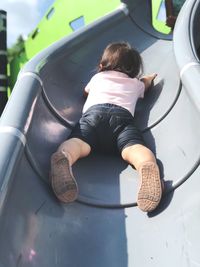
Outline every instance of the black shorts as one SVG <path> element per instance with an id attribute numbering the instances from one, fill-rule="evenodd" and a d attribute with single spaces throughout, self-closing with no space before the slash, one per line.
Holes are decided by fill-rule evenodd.
<path id="1" fill-rule="evenodd" d="M 144 145 L 143 137 L 139 129 L 135 126 L 134 118 L 130 112 L 124 108 L 116 105 L 110 104 L 99 104 L 91 107 L 84 113 L 77 124 L 70 134 L 69 138 L 78 138 L 86 142 L 91 146 L 92 150 L 99 151 L 104 153 L 111 152 L 116 152 L 117 150 L 121 153 L 124 148 L 131 145 L 140 144 Z"/>

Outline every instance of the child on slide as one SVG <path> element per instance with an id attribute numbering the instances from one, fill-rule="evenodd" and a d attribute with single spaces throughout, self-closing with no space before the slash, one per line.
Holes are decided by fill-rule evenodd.
<path id="1" fill-rule="evenodd" d="M 56 197 L 61 201 L 67 203 L 76 200 L 78 193 L 78 187 L 72 172 L 72 165 L 80 158 L 88 156 L 92 150 L 104 152 L 103 153 L 118 152 L 125 161 L 134 166 L 139 173 L 139 182 L 137 200 L 138 207 L 145 212 L 149 212 L 155 209 L 158 205 L 161 199 L 162 193 L 162 189 L 159 171 L 154 154 L 145 145 L 144 141 L 140 132 L 135 125 L 134 116 L 135 107 L 138 99 L 142 98 L 156 76 L 155 74 L 144 76 L 140 79 L 137 77 L 141 74 L 142 66 L 142 60 L 140 54 L 126 42 L 110 43 L 105 49 L 98 66 L 98 73 L 94 75 L 85 88 L 85 93 L 87 97 L 83 110 L 82 116 L 67 140 L 60 145 L 57 151 L 51 156 L 51 184 Z"/>

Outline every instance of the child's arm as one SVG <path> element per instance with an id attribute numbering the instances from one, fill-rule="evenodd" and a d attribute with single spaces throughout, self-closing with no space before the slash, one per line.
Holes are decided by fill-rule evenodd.
<path id="1" fill-rule="evenodd" d="M 88 93 L 84 88 L 83 95 L 86 99 L 88 95 Z"/>
<path id="2" fill-rule="evenodd" d="M 152 73 L 154 74 L 143 76 L 140 80 L 144 83 L 145 87 L 145 92 L 147 92 L 147 90 L 151 87 L 153 82 L 157 75 L 156 73 Z"/>
<path id="3" fill-rule="evenodd" d="M 90 85 L 89 87 L 90 83 L 88 83 L 84 89 L 83 94 L 83 95 L 86 99 L 88 95 L 90 90 Z"/>
<path id="4" fill-rule="evenodd" d="M 90 88 L 94 87 L 93 86 L 93 78 L 91 78 L 91 79 L 84 89 L 83 94 L 83 96 L 87 98 L 88 95 L 90 91 Z"/>

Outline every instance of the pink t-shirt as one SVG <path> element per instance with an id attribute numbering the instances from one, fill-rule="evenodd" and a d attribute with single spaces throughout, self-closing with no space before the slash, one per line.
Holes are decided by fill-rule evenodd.
<path id="1" fill-rule="evenodd" d="M 83 108 L 83 113 L 87 111 L 89 107 L 98 104 L 108 103 L 117 105 L 122 107 L 126 109 L 134 116 L 135 108 L 138 98 L 143 98 L 145 89 L 144 83 L 136 78 L 131 78 L 127 75 L 123 73 L 116 71 L 104 71 L 96 74 L 92 78 L 84 90 L 88 93 L 87 99 Z"/>

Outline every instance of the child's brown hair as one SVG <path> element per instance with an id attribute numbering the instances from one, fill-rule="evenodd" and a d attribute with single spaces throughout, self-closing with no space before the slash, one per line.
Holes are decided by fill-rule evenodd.
<path id="1" fill-rule="evenodd" d="M 126 74 L 130 77 L 133 78 L 138 77 L 138 75 L 142 72 L 143 68 L 142 58 L 141 57 L 138 51 L 131 47 L 129 43 L 121 42 L 115 42 L 117 43 L 112 43 L 107 46 L 104 51 L 99 64 L 98 70 L 99 72 L 104 71 L 112 70 L 121 72 Z"/>

